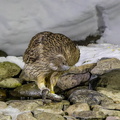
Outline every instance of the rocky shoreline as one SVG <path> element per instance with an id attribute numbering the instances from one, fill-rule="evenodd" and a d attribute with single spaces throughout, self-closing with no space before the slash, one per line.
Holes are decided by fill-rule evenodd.
<path id="1" fill-rule="evenodd" d="M 81 65 L 83 66 L 73 67 L 65 73 L 61 74 L 58 78 L 58 82 L 55 90 L 57 94 L 64 96 L 64 100 L 57 102 L 55 98 L 49 99 L 46 100 L 46 103 L 41 99 L 40 92 L 36 85 L 34 81 L 25 81 L 19 78 L 20 73 L 22 69 L 17 65 L 13 63 L 9 62 L 1 62 L 0 65 L 0 102 L 0 120 L 84 120 L 120 120 L 120 65 L 120 61 L 116 58 L 103 58 L 96 63 Z M 89 90 L 88 87 L 90 85 L 98 86 L 93 88 L 95 90 Z"/>

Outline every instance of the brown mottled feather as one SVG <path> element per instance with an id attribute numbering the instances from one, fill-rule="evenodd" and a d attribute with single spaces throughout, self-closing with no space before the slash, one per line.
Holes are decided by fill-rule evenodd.
<path id="1" fill-rule="evenodd" d="M 24 76 L 28 76 L 30 79 L 34 79 L 42 73 L 47 76 L 47 74 L 52 73 L 52 71 L 49 66 L 49 65 L 51 62 L 55 63 L 55 59 L 57 55 L 62 55 L 65 60 L 67 61 L 67 65 L 69 66 L 73 66 L 78 60 L 80 56 L 80 52 L 79 50 L 74 43 L 74 42 L 69 39 L 69 38 L 62 34 L 49 32 L 43 32 L 36 34 L 31 40 L 29 45 L 24 54 L 23 59 L 25 63 L 25 66 L 23 70 Z M 59 61 L 61 62 L 63 61 Z M 62 63 L 58 63 L 60 64 Z"/>

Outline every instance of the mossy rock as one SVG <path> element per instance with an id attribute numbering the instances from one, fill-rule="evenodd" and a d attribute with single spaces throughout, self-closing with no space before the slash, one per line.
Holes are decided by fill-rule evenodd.
<path id="1" fill-rule="evenodd" d="M 21 82 L 23 82 L 19 80 L 21 79 L 15 78 L 7 78 L 0 81 L 0 87 L 3 88 L 15 88 L 22 85 Z"/>
<path id="2" fill-rule="evenodd" d="M 19 74 L 21 70 L 21 68 L 17 65 L 15 63 L 7 62 L 1 62 L 0 65 L 0 80 L 4 79 L 2 78 L 7 78 L 15 76 Z"/>

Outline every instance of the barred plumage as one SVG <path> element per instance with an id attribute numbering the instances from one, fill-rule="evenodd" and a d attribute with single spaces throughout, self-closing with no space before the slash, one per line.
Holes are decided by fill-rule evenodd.
<path id="1" fill-rule="evenodd" d="M 69 69 L 69 67 L 74 65 L 79 59 L 80 55 L 80 51 L 79 50 L 74 43 L 74 42 L 69 39 L 69 38 L 62 34 L 49 32 L 43 32 L 36 34 L 31 40 L 29 45 L 24 54 L 23 59 L 25 63 L 25 65 L 22 73 L 21 76 L 25 78 L 26 76 L 30 79 L 34 79 L 39 87 L 42 91 L 45 87 L 45 78 L 49 75 L 53 73 L 55 71 L 63 71 Z M 53 90 L 51 90 L 49 91 L 53 92 Z M 51 89 L 51 87 L 49 88 Z"/>

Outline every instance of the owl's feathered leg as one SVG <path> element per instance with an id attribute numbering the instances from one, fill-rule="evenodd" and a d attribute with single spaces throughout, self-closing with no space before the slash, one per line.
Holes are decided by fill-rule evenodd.
<path id="1" fill-rule="evenodd" d="M 55 72 L 51 75 L 50 80 L 50 87 L 49 85 L 50 93 L 56 94 L 55 93 L 54 88 L 57 83 L 58 79 L 59 79 L 59 75 L 58 72 Z"/>
<path id="2" fill-rule="evenodd" d="M 64 98 L 60 96 L 59 95 L 55 94 L 54 88 L 57 83 L 58 80 L 60 75 L 62 74 L 59 72 L 55 72 L 51 75 L 50 80 L 49 88 L 50 90 L 50 94 L 48 94 L 48 98 L 49 98 L 56 101 L 60 101 Z"/>
<path id="3" fill-rule="evenodd" d="M 40 89 L 42 97 L 42 99 L 46 99 L 46 97 L 50 90 L 45 86 L 45 75 L 44 74 L 40 74 L 37 78 L 37 84 L 39 89 Z"/>

